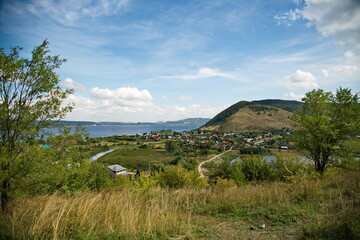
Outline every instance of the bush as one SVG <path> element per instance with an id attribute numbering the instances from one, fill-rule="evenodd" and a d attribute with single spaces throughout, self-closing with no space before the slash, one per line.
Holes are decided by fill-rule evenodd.
<path id="1" fill-rule="evenodd" d="M 270 167 L 267 161 L 260 156 L 256 155 L 252 155 L 254 156 L 247 156 L 243 157 L 241 161 L 241 165 L 242 171 L 247 181 L 260 180 L 268 180 L 270 176 Z"/>
<path id="2" fill-rule="evenodd" d="M 306 169 L 305 163 L 298 157 L 291 155 L 276 155 L 276 159 L 272 161 L 271 161 L 270 165 L 272 173 L 272 179 L 274 180 L 278 180 L 282 181 L 289 180 L 290 177 L 296 175 L 302 171 Z"/>

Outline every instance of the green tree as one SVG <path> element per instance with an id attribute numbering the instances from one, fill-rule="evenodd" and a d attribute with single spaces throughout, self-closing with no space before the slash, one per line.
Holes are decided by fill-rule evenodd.
<path id="1" fill-rule="evenodd" d="M 51 124 L 51 120 L 57 120 L 63 118 L 67 112 L 71 111 L 72 107 L 71 105 L 64 106 L 60 103 L 72 92 L 69 90 L 62 90 L 59 85 L 60 81 L 59 76 L 54 70 L 60 67 L 65 61 L 58 56 L 49 56 L 48 43 L 46 40 L 41 45 L 34 48 L 31 59 L 21 58 L 19 54 L 22 48 L 16 47 L 12 48 L 8 54 L 1 47 L 0 52 L 0 153 L 0 167 L 1 201 L 2 209 L 5 210 L 9 199 L 8 191 L 10 187 L 14 187 L 13 179 L 28 172 L 34 162 L 23 156 L 29 151 L 31 145 L 33 145 L 39 134 L 39 130 Z"/>
<path id="2" fill-rule="evenodd" d="M 177 149 L 177 145 L 175 141 L 173 140 L 166 140 L 165 143 L 165 148 L 167 152 L 173 152 Z"/>
<path id="3" fill-rule="evenodd" d="M 329 92 L 325 92 L 321 89 L 308 92 L 302 100 L 305 103 L 293 114 L 292 119 L 295 123 L 295 127 L 296 131 L 294 135 L 298 148 L 308 151 L 311 159 L 314 163 L 315 170 L 322 174 L 331 163 L 332 158 L 345 150 L 344 144 L 350 139 L 356 136 L 359 132 L 360 115 L 359 102 L 359 93 L 352 94 L 350 89 L 339 88 L 335 93 Z"/>

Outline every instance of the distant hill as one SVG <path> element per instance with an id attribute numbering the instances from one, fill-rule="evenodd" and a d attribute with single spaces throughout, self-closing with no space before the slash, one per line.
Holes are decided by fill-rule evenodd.
<path id="1" fill-rule="evenodd" d="M 292 113 L 281 108 L 271 106 L 270 104 L 277 106 L 281 106 L 290 110 L 295 109 L 295 103 L 286 101 L 282 102 L 282 100 L 262 100 L 257 102 L 264 102 L 264 105 L 255 103 L 255 102 L 241 101 L 231 106 L 218 114 L 203 126 L 200 128 L 203 130 L 222 131 L 231 132 L 229 131 L 238 132 L 266 131 L 280 129 L 286 127 L 291 127 L 293 123 L 290 119 Z"/>
<path id="2" fill-rule="evenodd" d="M 207 123 L 210 119 L 211 118 L 188 118 L 184 119 L 176 121 L 167 121 L 162 124 L 170 124 L 187 125 L 203 125 Z"/>
<path id="3" fill-rule="evenodd" d="M 69 126 L 83 126 L 96 125 L 100 126 L 109 125 L 128 125 L 149 124 L 154 125 L 158 124 L 167 125 L 165 124 L 174 125 L 199 125 L 199 126 L 203 125 L 211 119 L 209 118 L 188 118 L 184 119 L 175 121 L 170 121 L 153 123 L 149 122 L 138 122 L 134 123 L 126 122 L 102 122 L 82 121 L 64 121 L 64 120 L 56 122 L 52 127 Z"/>
<path id="4" fill-rule="evenodd" d="M 260 100 L 252 101 L 253 103 L 270 106 L 280 108 L 290 112 L 292 112 L 296 111 L 298 107 L 302 105 L 304 103 L 297 101 L 293 100 L 289 100 L 271 99 L 268 99 L 264 100 Z"/>

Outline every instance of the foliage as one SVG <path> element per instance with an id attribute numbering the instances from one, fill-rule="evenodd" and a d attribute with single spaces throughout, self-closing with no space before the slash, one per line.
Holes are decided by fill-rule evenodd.
<path id="1" fill-rule="evenodd" d="M 160 185 L 160 186 L 164 187 L 175 188 L 179 188 L 195 186 L 201 186 L 205 185 L 205 181 L 202 180 L 199 176 L 198 172 L 194 171 L 189 172 L 182 168 L 174 166 L 169 166 L 165 168 L 165 170 L 156 176 Z"/>
<path id="2" fill-rule="evenodd" d="M 58 75 L 54 70 L 66 61 L 58 56 L 49 56 L 48 43 L 46 40 L 39 46 L 34 48 L 30 59 L 21 58 L 19 54 L 22 49 L 18 47 L 12 48 L 7 55 L 2 47 L 0 50 L 0 117 L 0 137 L 1 187 L 1 200 L 2 208 L 5 209 L 9 198 L 8 193 L 10 187 L 19 187 L 11 183 L 14 178 L 26 175 L 34 163 L 29 159 L 24 156 L 24 152 L 37 148 L 32 145 L 39 133 L 40 129 L 51 124 L 50 120 L 60 119 L 73 108 L 69 105 L 64 107 L 61 103 L 71 91 L 68 90 L 64 91 L 59 87 L 60 80 Z"/>
<path id="3" fill-rule="evenodd" d="M 284 100 L 272 99 L 269 99 L 265 100 L 251 101 L 254 103 L 263 105 L 270 106 L 286 110 L 286 111 L 293 112 L 297 110 L 299 106 L 303 105 L 302 104 L 302 102 L 291 100 Z"/>
<path id="4" fill-rule="evenodd" d="M 245 148 L 240 148 L 240 149 L 239 153 L 242 154 L 262 154 L 266 152 L 267 151 L 263 148 L 259 147 L 249 147 Z"/>
<path id="5" fill-rule="evenodd" d="M 306 169 L 306 166 L 304 161 L 299 157 L 288 154 L 277 154 L 274 156 L 276 156 L 275 160 L 271 161 L 270 166 L 272 178 L 274 180 L 286 181 L 289 180 L 289 177 L 299 174 L 302 171 Z"/>
<path id="6" fill-rule="evenodd" d="M 244 157 L 243 157 L 241 161 L 241 165 L 242 171 L 247 181 L 260 180 L 267 180 L 271 174 L 271 170 L 268 163 L 265 159 L 258 155 L 249 155 Z"/>
<path id="7" fill-rule="evenodd" d="M 167 152 L 175 152 L 177 148 L 177 145 L 175 141 L 173 140 L 166 140 L 165 143 L 165 148 Z"/>
<path id="8" fill-rule="evenodd" d="M 304 104 L 293 114 L 292 119 L 295 123 L 296 130 L 294 137 L 298 147 L 305 150 L 309 151 L 310 157 L 314 163 L 316 172 L 323 173 L 331 163 L 331 158 L 339 152 L 342 152 L 346 149 L 342 146 L 347 140 L 355 136 L 359 133 L 360 125 L 360 114 L 359 93 L 352 94 L 350 89 L 345 89 L 339 88 L 335 94 L 330 92 L 325 92 L 321 89 L 312 91 L 307 93 L 305 98 L 303 98 Z"/>

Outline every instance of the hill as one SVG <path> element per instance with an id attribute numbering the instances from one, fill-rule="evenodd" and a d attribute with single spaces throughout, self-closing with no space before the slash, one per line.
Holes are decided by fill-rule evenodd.
<path id="1" fill-rule="evenodd" d="M 181 125 L 203 125 L 207 123 L 210 119 L 211 118 L 188 118 L 184 119 L 176 121 L 168 121 L 164 122 L 164 124 L 168 124 Z"/>
<path id="2" fill-rule="evenodd" d="M 289 100 L 271 99 L 267 99 L 265 100 L 261 100 L 251 101 L 254 103 L 262 105 L 270 106 L 275 107 L 286 110 L 286 111 L 293 112 L 300 106 L 304 103 L 297 101 L 293 100 Z"/>
<path id="3" fill-rule="evenodd" d="M 291 101 L 289 104 L 288 101 L 280 102 L 283 100 L 262 100 L 256 102 L 263 102 L 268 105 L 263 105 L 252 102 L 245 101 L 241 101 L 231 106 L 218 114 L 201 128 L 203 130 L 234 132 L 242 132 L 265 131 L 279 129 L 286 127 L 291 127 L 293 123 L 290 119 L 292 113 L 281 108 L 271 106 L 270 104 L 277 106 L 282 106 L 290 109 L 296 109 L 291 105 L 296 105 Z"/>

